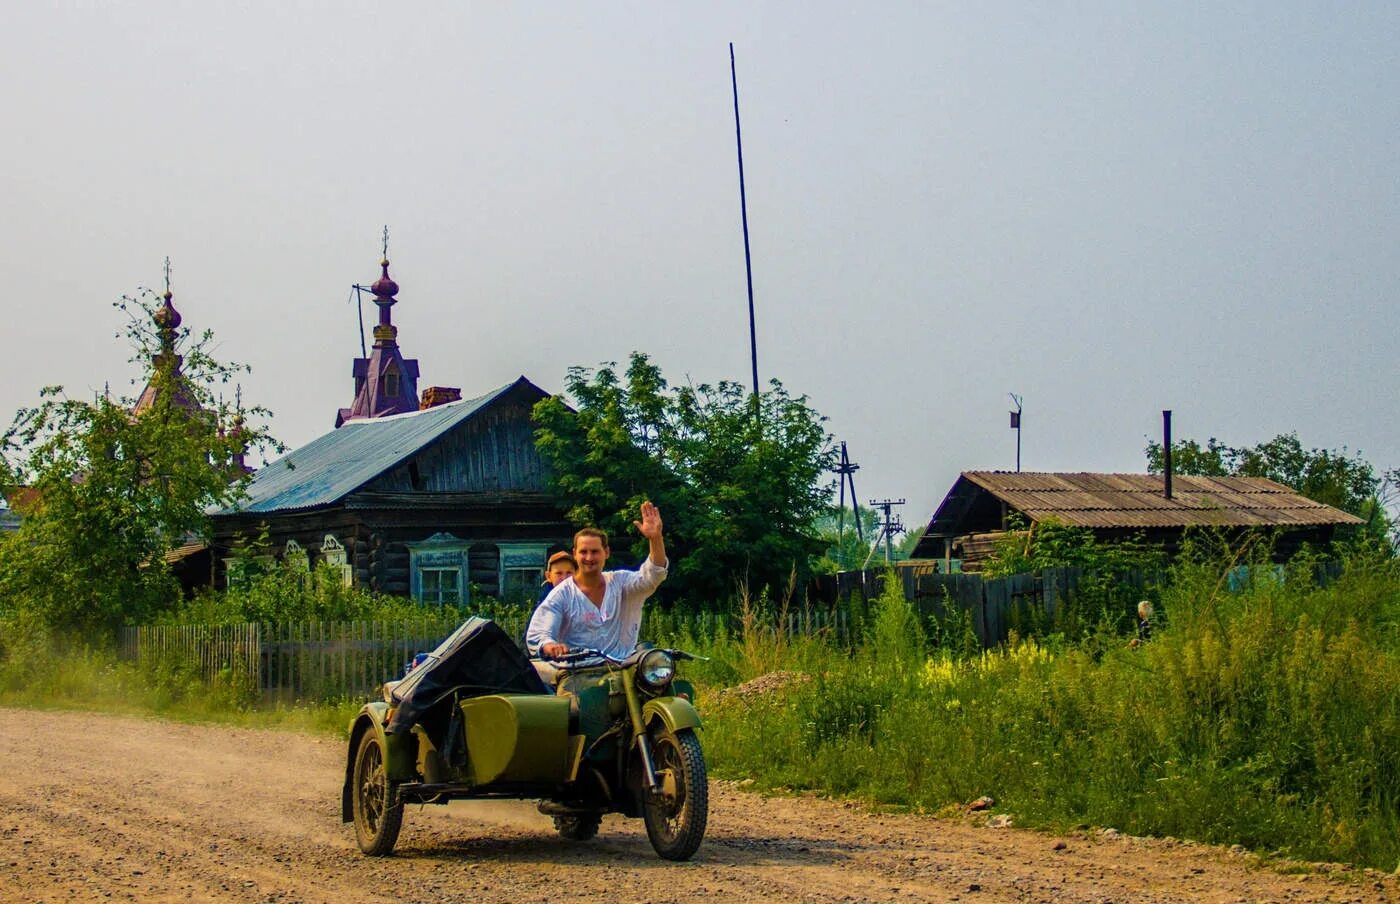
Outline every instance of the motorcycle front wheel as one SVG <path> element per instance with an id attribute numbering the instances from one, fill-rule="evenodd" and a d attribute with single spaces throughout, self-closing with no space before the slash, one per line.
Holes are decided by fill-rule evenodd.
<path id="1" fill-rule="evenodd" d="M 388 780 L 382 748 L 374 732 L 366 731 L 358 748 L 353 774 L 353 818 L 358 843 L 363 853 L 373 856 L 383 856 L 391 853 L 399 835 L 403 814 L 403 802 L 399 799 L 395 783 Z"/>
<path id="2" fill-rule="evenodd" d="M 659 856 L 667 860 L 682 861 L 689 859 L 698 848 L 704 836 L 708 813 L 708 791 L 706 765 L 699 740 L 691 729 L 686 729 L 673 733 L 664 729 L 650 736 L 654 764 L 659 786 L 658 792 L 648 792 L 644 813 L 644 820 L 651 844 Z"/>

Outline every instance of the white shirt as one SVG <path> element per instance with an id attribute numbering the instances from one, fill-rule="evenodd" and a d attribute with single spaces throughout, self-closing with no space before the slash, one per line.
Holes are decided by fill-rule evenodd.
<path id="1" fill-rule="evenodd" d="M 573 577 L 566 578 L 554 587 L 534 612 L 526 633 L 526 645 L 533 653 L 544 644 L 554 642 L 566 644 L 572 650 L 595 649 L 613 658 L 622 658 L 633 651 L 637 643 L 644 602 L 667 576 L 667 567 L 654 565 L 648 557 L 636 571 L 624 570 L 603 572 L 605 590 L 602 605 L 595 605 L 575 583 Z"/>

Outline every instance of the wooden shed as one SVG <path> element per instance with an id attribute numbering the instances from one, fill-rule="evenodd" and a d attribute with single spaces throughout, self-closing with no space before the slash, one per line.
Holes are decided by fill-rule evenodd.
<path id="1" fill-rule="evenodd" d="M 1362 524 L 1362 519 L 1301 495 L 1286 486 L 1264 478 L 1172 476 L 1170 496 L 1162 475 L 1138 474 L 963 471 L 938 508 L 913 553 L 913 558 L 959 560 L 964 571 L 977 571 L 1007 529 L 1010 517 L 1017 512 L 1031 525 L 1048 520 L 1088 529 L 1105 541 L 1139 535 L 1174 552 L 1188 528 L 1208 527 L 1238 530 L 1276 529 L 1275 557 L 1285 559 L 1305 543 L 1330 543 L 1337 526 Z"/>
<path id="2" fill-rule="evenodd" d="M 547 491 L 547 470 L 534 445 L 531 408 L 548 394 L 524 377 L 476 399 L 449 402 L 413 412 L 345 421 L 341 426 L 257 471 L 243 503 L 214 515 L 210 582 L 218 588 L 237 581 L 250 560 L 234 551 L 267 529 L 270 557 L 307 569 L 326 562 L 340 571 L 346 584 L 413 597 L 427 604 L 463 603 L 478 594 L 506 600 L 534 599 L 548 553 L 567 547 L 573 529 Z"/>

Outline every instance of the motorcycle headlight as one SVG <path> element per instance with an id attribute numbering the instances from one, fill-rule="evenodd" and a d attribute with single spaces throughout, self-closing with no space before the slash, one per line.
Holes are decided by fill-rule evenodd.
<path id="1" fill-rule="evenodd" d="M 638 674 L 644 684 L 654 690 L 659 690 L 667 685 L 675 675 L 675 662 L 671 655 L 664 650 L 652 650 L 643 656 L 638 667 Z"/>

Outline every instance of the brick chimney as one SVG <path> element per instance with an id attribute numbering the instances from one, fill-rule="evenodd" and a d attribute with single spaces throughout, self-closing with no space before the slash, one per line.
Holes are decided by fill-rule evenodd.
<path id="1" fill-rule="evenodd" d="M 424 410 L 451 402 L 461 401 L 461 392 L 460 388 L 432 386 L 423 390 L 419 410 Z"/>

